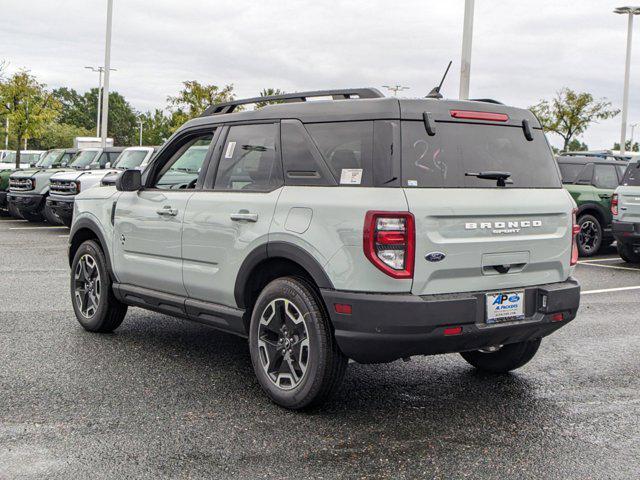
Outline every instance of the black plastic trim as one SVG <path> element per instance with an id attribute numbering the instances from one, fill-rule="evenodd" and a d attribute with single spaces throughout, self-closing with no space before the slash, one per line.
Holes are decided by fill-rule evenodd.
<path id="1" fill-rule="evenodd" d="M 109 251 L 109 245 L 101 232 L 100 228 L 98 226 L 97 222 L 86 217 L 84 217 L 77 220 L 73 223 L 69 233 L 68 241 L 69 255 L 69 265 L 71 266 L 73 259 L 70 255 L 70 249 L 77 232 L 83 229 L 88 229 L 97 237 L 104 251 L 104 255 L 107 263 L 107 268 L 113 280 L 116 281 L 116 277 L 112 266 Z"/>
<path id="2" fill-rule="evenodd" d="M 333 284 L 322 267 L 316 259 L 299 246 L 286 242 L 272 242 L 258 246 L 245 259 L 238 272 L 234 289 L 234 297 L 239 308 L 246 308 L 244 297 L 245 288 L 255 267 L 263 261 L 273 258 L 283 258 L 294 262 L 298 264 L 307 271 L 319 288 L 334 289 Z"/>
<path id="3" fill-rule="evenodd" d="M 118 300 L 128 305 L 142 308 L 208 325 L 216 329 L 244 337 L 248 337 L 243 320 L 244 310 L 234 308 L 149 289 L 128 284 L 114 283 L 113 288 L 114 294 Z"/>

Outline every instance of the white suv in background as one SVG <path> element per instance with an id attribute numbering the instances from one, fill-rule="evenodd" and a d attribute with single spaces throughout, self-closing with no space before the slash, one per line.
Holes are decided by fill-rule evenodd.
<path id="1" fill-rule="evenodd" d="M 138 168 L 143 169 L 154 155 L 154 147 L 127 147 L 121 151 L 105 152 L 113 156 L 118 155 L 115 159 L 110 158 L 105 164 L 91 163 L 89 170 L 60 172 L 52 176 L 50 180 L 50 193 L 47 199 L 47 204 L 59 219 L 67 226 L 71 226 L 75 196 L 80 192 L 100 184 L 103 178 L 107 175 L 117 173 L 122 170 Z"/>

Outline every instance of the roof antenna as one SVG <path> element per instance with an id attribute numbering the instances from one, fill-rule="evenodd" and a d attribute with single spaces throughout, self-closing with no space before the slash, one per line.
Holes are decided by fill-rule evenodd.
<path id="1" fill-rule="evenodd" d="M 433 88 L 426 97 L 427 98 L 442 99 L 443 97 L 440 91 L 445 79 L 452 64 L 452 61 L 450 61 L 446 69 L 439 85 Z"/>

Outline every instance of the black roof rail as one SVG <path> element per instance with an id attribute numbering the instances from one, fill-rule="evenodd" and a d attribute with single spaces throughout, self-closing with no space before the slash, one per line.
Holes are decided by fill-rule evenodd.
<path id="1" fill-rule="evenodd" d="M 206 116 L 232 113 L 238 106 L 242 105 L 266 102 L 280 102 L 284 103 L 305 102 L 308 98 L 319 97 L 331 97 L 335 100 L 350 99 L 384 98 L 384 96 L 378 89 L 372 88 L 356 88 L 354 89 L 324 90 L 290 93 L 278 95 L 256 97 L 244 99 L 240 99 L 212 105 L 207 108 L 201 116 Z"/>
<path id="2" fill-rule="evenodd" d="M 486 98 L 480 98 L 476 99 L 468 99 L 471 101 L 482 102 L 496 104 L 500 105 L 504 105 L 503 103 L 494 99 Z"/>

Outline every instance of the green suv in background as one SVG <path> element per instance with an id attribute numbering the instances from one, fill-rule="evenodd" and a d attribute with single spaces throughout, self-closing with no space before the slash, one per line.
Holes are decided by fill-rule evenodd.
<path id="1" fill-rule="evenodd" d="M 600 249 L 611 244 L 614 240 L 611 228 L 612 219 L 611 208 L 611 201 L 614 192 L 624 175 L 628 162 L 607 159 L 594 156 L 563 155 L 556 157 L 562 176 L 562 181 L 565 187 L 574 199 L 578 207 L 577 222 L 580 227 L 580 232 L 578 236 L 578 247 L 580 256 L 588 257 L 597 254 Z"/>

